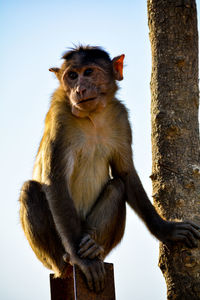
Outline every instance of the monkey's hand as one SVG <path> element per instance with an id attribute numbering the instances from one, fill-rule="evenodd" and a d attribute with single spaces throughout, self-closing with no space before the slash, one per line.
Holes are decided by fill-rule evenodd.
<path id="1" fill-rule="evenodd" d="M 105 283 L 105 273 L 104 264 L 102 260 L 98 258 L 92 259 L 82 259 L 75 255 L 71 255 L 70 258 L 70 264 L 78 266 L 84 274 L 86 278 L 89 289 L 99 292 L 104 289 Z M 65 257 L 66 256 L 62 257 L 65 258 Z"/>
<path id="2" fill-rule="evenodd" d="M 80 245 L 79 243 L 79 248 L 78 255 L 82 258 L 87 258 L 92 259 L 97 258 L 95 257 L 102 258 L 103 257 L 104 249 L 96 243 L 94 239 L 93 240 L 89 234 L 86 234 L 81 240 Z"/>
<path id="3" fill-rule="evenodd" d="M 163 242 L 183 242 L 186 246 L 190 248 L 197 247 L 198 245 L 197 239 L 200 239 L 200 231 L 199 233 L 200 228 L 199 226 L 191 221 L 181 222 L 169 222 L 165 221 L 164 228 L 163 228 L 161 236 L 157 237 Z"/>

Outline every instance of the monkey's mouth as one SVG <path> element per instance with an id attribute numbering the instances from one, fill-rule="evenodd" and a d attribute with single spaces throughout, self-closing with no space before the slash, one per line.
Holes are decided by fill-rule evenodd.
<path id="1" fill-rule="evenodd" d="M 91 97 L 93 98 L 89 98 L 81 100 L 76 104 L 86 103 L 84 102 L 92 101 L 96 99 L 96 97 Z"/>

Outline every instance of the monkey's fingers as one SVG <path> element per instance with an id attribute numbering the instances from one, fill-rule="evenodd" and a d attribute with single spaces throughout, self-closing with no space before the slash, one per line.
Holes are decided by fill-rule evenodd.
<path id="1" fill-rule="evenodd" d="M 104 251 L 102 247 L 97 245 L 98 244 L 95 244 L 91 246 L 91 247 L 81 254 L 81 258 L 87 258 L 85 257 L 92 259 L 99 256 L 99 255 L 103 254 Z"/>
<path id="2" fill-rule="evenodd" d="M 88 286 L 90 290 L 93 290 L 93 277 L 90 270 L 87 266 L 79 266 L 81 270 L 84 274 L 86 278 Z"/>
<path id="3" fill-rule="evenodd" d="M 98 263 L 96 260 L 95 264 L 92 264 L 90 268 L 91 275 L 92 275 L 94 291 L 99 292 L 104 289 L 105 285 L 105 271 L 104 267 L 103 262 L 99 260 Z"/>
<path id="4" fill-rule="evenodd" d="M 99 292 L 101 290 L 101 286 L 100 282 L 99 273 L 97 268 L 93 266 L 92 265 L 90 269 L 91 271 L 93 282 L 93 289 L 97 292 Z"/>
<path id="5" fill-rule="evenodd" d="M 199 229 L 200 231 L 200 227 L 194 223 L 190 221 L 183 223 L 180 224 L 182 230 L 186 232 L 189 231 L 195 238 L 200 239 L 200 234 Z"/>
<path id="6" fill-rule="evenodd" d="M 190 221 L 185 221 L 187 222 L 177 222 L 167 223 L 170 225 L 166 242 L 168 241 L 177 242 L 175 241 L 183 242 L 187 247 L 192 248 L 197 247 L 198 245 L 198 241 L 196 240 L 200 239 L 200 237 L 199 226 L 196 224 Z"/>
<path id="7" fill-rule="evenodd" d="M 79 246 L 80 248 L 78 252 L 79 256 L 80 255 L 86 251 L 90 248 L 96 245 L 95 241 L 93 239 L 89 238 L 87 239 L 83 239 L 85 240 L 81 242 Z"/>
<path id="8" fill-rule="evenodd" d="M 194 236 L 190 231 L 186 231 L 185 234 L 187 238 L 187 241 L 191 244 L 191 248 L 199 246 L 198 245 L 197 241 Z"/>
<path id="9" fill-rule="evenodd" d="M 190 238 L 189 238 L 185 235 L 184 234 L 180 234 L 176 236 L 176 241 L 178 241 L 183 243 L 189 248 L 193 248 L 194 246 L 194 241 L 190 240 Z"/>
<path id="10" fill-rule="evenodd" d="M 101 291 L 104 287 L 105 283 L 105 272 L 103 262 L 100 260 L 88 261 L 90 260 L 83 260 L 81 264 L 79 260 L 79 267 L 84 274 L 86 278 L 88 286 L 90 290 L 94 290 L 97 292 Z"/>
<path id="11" fill-rule="evenodd" d="M 188 230 L 184 230 L 180 233 L 183 237 L 183 242 L 190 248 L 197 247 L 198 245 L 197 241 L 192 232 Z"/>
<path id="12" fill-rule="evenodd" d="M 104 263 L 102 260 L 101 267 L 101 275 L 102 273 L 101 287 L 102 291 L 105 287 L 105 282 L 106 272 L 104 267 Z"/>
<path id="13" fill-rule="evenodd" d="M 198 245 L 197 239 L 200 239 L 200 232 L 197 230 L 198 226 L 192 222 L 179 222 L 181 223 L 176 223 L 175 229 L 173 234 L 172 236 L 172 240 L 175 240 L 180 241 L 180 237 L 182 237 L 181 241 L 185 243 L 189 248 L 197 247 Z"/>
<path id="14" fill-rule="evenodd" d="M 88 254 L 88 258 L 93 259 L 97 257 L 101 258 L 102 257 L 104 253 L 104 249 L 103 248 L 99 246 L 94 252 L 89 255 Z"/>
<path id="15" fill-rule="evenodd" d="M 186 221 L 185 223 L 192 225 L 195 229 L 200 230 L 200 226 L 195 223 L 192 221 Z"/>
<path id="16" fill-rule="evenodd" d="M 86 234 L 81 240 L 80 245 L 79 243 L 79 247 L 81 247 L 86 243 L 87 243 L 91 240 L 92 240 L 91 236 L 88 234 Z"/>
<path id="17" fill-rule="evenodd" d="M 88 259 L 90 255 L 95 251 L 97 251 L 95 250 L 99 247 L 95 244 L 92 245 L 92 246 L 84 251 L 79 251 L 79 253 L 81 257 L 81 258 L 85 258 L 88 257 Z"/>

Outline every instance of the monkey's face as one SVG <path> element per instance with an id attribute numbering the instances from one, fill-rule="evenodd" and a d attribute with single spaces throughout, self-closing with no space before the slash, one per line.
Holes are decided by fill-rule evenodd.
<path id="1" fill-rule="evenodd" d="M 73 114 L 79 117 L 84 117 L 93 112 L 98 112 L 105 108 L 108 103 L 112 100 L 117 89 L 116 80 L 123 80 L 123 64 L 124 56 L 123 54 L 111 60 L 107 53 L 97 48 L 92 48 L 83 50 L 81 47 L 78 51 L 72 51 L 66 54 L 62 57 L 66 60 L 60 68 L 50 68 L 49 70 L 55 73 L 61 84 L 61 85 L 65 92 L 72 108 L 72 114 Z"/>
<path id="2" fill-rule="evenodd" d="M 83 65 L 79 65 L 73 64 L 67 67 L 63 74 L 62 79 L 62 84 L 66 92 L 72 106 L 79 110 L 89 112 L 98 111 L 104 108 L 108 102 L 111 97 L 116 90 L 115 80 L 112 78 L 110 70 L 94 63 L 88 63 Z"/>

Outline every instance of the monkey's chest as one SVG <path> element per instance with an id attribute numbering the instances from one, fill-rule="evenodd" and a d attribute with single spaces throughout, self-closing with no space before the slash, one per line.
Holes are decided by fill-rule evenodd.
<path id="1" fill-rule="evenodd" d="M 76 208 L 79 214 L 84 218 L 87 214 L 98 197 L 101 191 L 107 182 L 109 178 L 109 162 L 112 150 L 112 147 L 104 140 L 95 136 L 87 137 L 84 136 L 81 141 L 81 143 L 79 138 L 79 144 L 78 146 L 74 144 L 71 149 L 67 154 L 67 181 L 70 194 L 74 202 Z"/>

